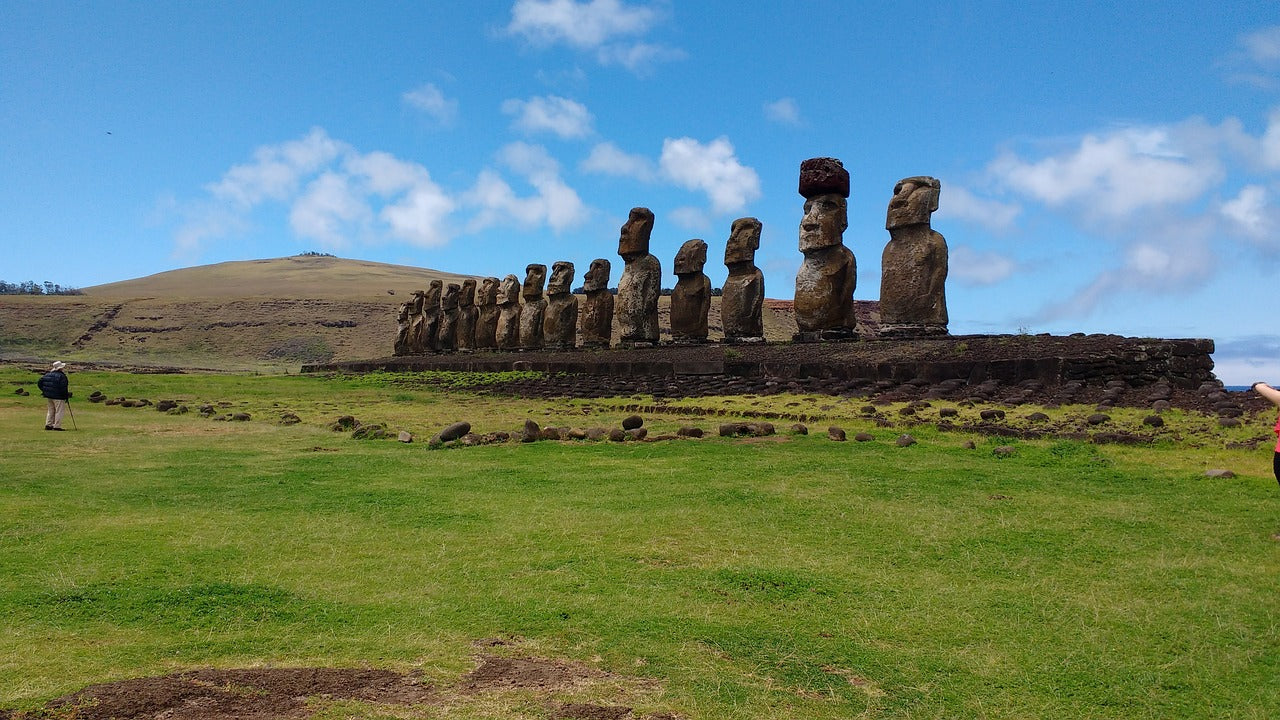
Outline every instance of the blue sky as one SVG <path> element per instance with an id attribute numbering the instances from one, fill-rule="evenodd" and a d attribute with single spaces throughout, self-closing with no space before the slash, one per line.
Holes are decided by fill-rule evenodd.
<path id="1" fill-rule="evenodd" d="M 847 243 L 859 260 L 858 299 L 877 298 L 886 206 L 897 179 L 930 174 L 943 182 L 933 226 L 947 238 L 951 256 L 948 297 L 952 332 L 1090 332 L 1216 339 L 1218 375 L 1230 384 L 1280 379 L 1277 278 L 1280 267 L 1280 16 L 1274 2 L 1084 3 L 884 3 L 640 0 L 472 0 L 452 3 L 202 2 L 14 2 L 0 4 L 0 279 L 85 287 L 192 265 L 314 252 L 480 275 L 522 274 L 526 263 L 571 260 L 582 274 L 593 257 L 611 258 L 618 278 L 617 231 L 633 205 L 656 213 L 652 250 L 668 273 L 680 244 L 696 236 L 710 244 L 707 272 L 718 285 L 727 273 L 720 261 L 733 219 L 753 215 L 765 224 L 758 258 L 769 297 L 791 298 L 798 265 L 798 163 L 809 156 L 837 156 L 852 173 Z"/>

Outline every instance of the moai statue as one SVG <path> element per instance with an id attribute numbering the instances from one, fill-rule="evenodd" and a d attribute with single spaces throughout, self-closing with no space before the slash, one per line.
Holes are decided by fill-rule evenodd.
<path id="1" fill-rule="evenodd" d="M 805 256 L 797 275 L 794 302 L 795 317 L 800 331 L 795 339 L 800 342 L 822 339 L 842 339 L 856 337 L 853 295 L 856 285 L 856 261 L 852 252 L 844 246 L 842 237 L 847 225 L 847 198 L 849 194 L 849 175 L 839 160 L 832 158 L 813 158 L 801 162 L 799 192 L 805 199 L 804 216 L 799 229 L 799 249 Z"/>
<path id="2" fill-rule="evenodd" d="M 543 326 L 547 302 L 544 295 L 544 287 L 547 270 L 544 264 L 529 264 L 526 268 L 526 276 L 522 288 L 524 303 L 521 312 L 519 327 L 519 348 L 527 350 L 541 350 L 544 344 L 543 333 Z"/>
<path id="3" fill-rule="evenodd" d="M 399 305 L 397 313 L 397 333 L 394 344 L 393 354 L 396 356 L 411 355 L 409 340 L 410 322 L 410 314 L 412 306 L 412 300 Z"/>
<path id="4" fill-rule="evenodd" d="M 513 351 L 520 348 L 520 330 L 522 309 L 519 301 L 521 293 L 521 287 L 519 279 L 513 274 L 508 274 L 501 281 L 498 296 L 498 304 L 499 312 L 495 340 L 497 349 L 503 351 Z"/>
<path id="5" fill-rule="evenodd" d="M 576 344 L 578 309 L 578 300 L 572 293 L 572 286 L 575 270 L 574 264 L 566 261 L 553 263 L 551 275 L 547 287 L 548 297 L 543 326 L 543 340 L 547 347 L 560 350 L 573 350 Z"/>
<path id="6" fill-rule="evenodd" d="M 744 217 L 734 221 L 726 247 L 724 262 L 729 272 L 723 287 L 721 302 L 721 319 L 726 342 L 764 342 L 762 317 L 764 294 L 764 280 L 762 271 L 754 265 L 754 255 L 759 246 L 762 228 L 762 223 L 754 217 Z"/>
<path id="7" fill-rule="evenodd" d="M 890 336 L 947 335 L 948 316 L 945 297 L 945 283 L 948 272 L 948 250 L 944 237 L 930 227 L 931 214 L 939 208 L 940 182 L 933 177 L 917 176 L 903 179 L 896 184 L 893 197 L 888 206 L 886 227 L 891 237 L 883 252 L 880 297 L 880 334 Z"/>
<path id="8" fill-rule="evenodd" d="M 661 268 L 659 260 L 648 251 L 655 216 L 648 208 L 638 207 L 630 211 L 628 221 L 621 227 L 618 254 L 624 259 L 625 265 L 618 287 L 616 316 L 621 333 L 620 341 L 625 344 L 655 344 L 659 341 L 658 300 L 661 290 Z"/>
<path id="9" fill-rule="evenodd" d="M 455 347 L 459 350 L 471 350 L 476 347 L 475 340 L 478 310 L 475 304 L 475 298 L 477 286 L 476 279 L 468 278 L 462 282 L 459 298 L 458 315 L 455 339 Z"/>
<path id="10" fill-rule="evenodd" d="M 499 322 L 499 308 L 497 304 L 500 282 L 497 277 L 486 277 L 481 280 L 478 290 L 476 303 L 478 311 L 475 332 L 475 348 L 480 349 L 492 349 L 497 347 L 496 334 Z"/>
<path id="11" fill-rule="evenodd" d="M 423 305 L 423 321 L 419 329 L 418 343 L 424 352 L 435 352 L 439 350 L 438 334 L 440 318 L 440 306 L 443 284 L 442 280 L 432 280 L 427 289 Z"/>
<path id="12" fill-rule="evenodd" d="M 438 328 L 438 348 L 442 351 L 451 351 L 456 349 L 456 332 L 458 317 L 459 298 L 461 291 L 461 286 L 456 283 L 450 283 L 445 288 L 441 301 L 440 321 Z"/>
<path id="13" fill-rule="evenodd" d="M 413 292 L 413 298 L 410 302 L 409 317 L 409 327 L 407 339 L 409 354 L 422 354 L 425 350 L 425 346 L 422 341 L 423 334 L 425 295 L 424 291 L 419 290 Z"/>
<path id="14" fill-rule="evenodd" d="M 614 307 L 614 296 L 608 287 L 611 268 L 610 260 L 599 258 L 592 261 L 584 277 L 584 292 L 586 297 L 582 304 L 580 314 L 580 333 L 583 348 L 607 347 L 611 344 Z"/>
<path id="15" fill-rule="evenodd" d="M 707 243 L 700 239 L 691 239 L 682 245 L 675 258 L 674 271 L 679 278 L 671 296 L 670 319 L 673 340 L 678 343 L 705 343 L 708 335 L 708 317 L 711 301 L 711 282 L 703 271 L 707 255 Z"/>

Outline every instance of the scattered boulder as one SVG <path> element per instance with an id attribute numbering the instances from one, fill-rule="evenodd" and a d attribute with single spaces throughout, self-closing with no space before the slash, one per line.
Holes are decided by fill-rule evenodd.
<path id="1" fill-rule="evenodd" d="M 770 436 L 775 434 L 776 430 L 773 424 L 766 422 L 761 422 L 757 423 L 750 423 L 746 426 L 752 436 Z"/>
<path id="2" fill-rule="evenodd" d="M 368 440 L 386 439 L 392 436 L 386 425 L 381 422 L 376 424 L 362 424 L 353 431 L 351 436 L 353 439 Z"/>
<path id="3" fill-rule="evenodd" d="M 906 406 L 899 409 L 897 414 L 904 416 L 914 416 L 916 413 L 916 408 L 910 406 Z"/>
<path id="4" fill-rule="evenodd" d="M 870 433 L 866 432 L 859 432 L 854 436 L 854 440 L 858 442 L 869 442 L 875 440 L 874 436 Z"/>
<path id="5" fill-rule="evenodd" d="M 608 431 L 608 439 L 613 442 L 624 442 L 627 437 L 626 432 L 620 428 L 613 428 Z"/>
<path id="6" fill-rule="evenodd" d="M 29 392 L 23 388 L 20 387 L 16 389 L 15 394 L 19 396 L 29 396 Z M 91 397 L 91 402 L 93 401 Z"/>
<path id="7" fill-rule="evenodd" d="M 1165 423 L 1162 417 L 1158 415 L 1151 415 L 1144 417 L 1142 423 L 1145 425 L 1157 428 L 1163 427 Z"/>
<path id="8" fill-rule="evenodd" d="M 361 424 L 358 421 L 354 416 L 346 415 L 338 418 L 328 426 L 333 431 L 349 431 L 353 430 Z M 204 406 L 209 408 L 212 413 L 212 406 Z M 204 413 L 204 408 L 202 407 L 201 412 Z"/>
<path id="9" fill-rule="evenodd" d="M 523 443 L 531 443 L 541 438 L 541 429 L 537 423 L 530 419 L 525 421 L 520 434 L 520 441 Z"/>
<path id="10" fill-rule="evenodd" d="M 281 425 L 295 425 L 301 423 L 301 418 L 297 415 L 293 413 L 285 413 L 281 415 L 280 422 Z"/>
<path id="11" fill-rule="evenodd" d="M 541 429 L 539 436 L 539 440 L 560 441 L 566 439 L 568 434 L 568 429 L 559 427 L 549 426 Z"/>
<path id="12" fill-rule="evenodd" d="M 845 430 L 835 426 L 828 427 L 828 435 L 829 439 L 839 442 L 843 442 L 847 440 L 847 435 Z"/>
<path id="13" fill-rule="evenodd" d="M 107 399 L 105 395 L 100 391 L 95 390 L 94 392 L 90 394 L 88 398 L 89 402 L 94 403 L 102 403 Z"/>
<path id="14" fill-rule="evenodd" d="M 1158 413 L 1166 412 L 1171 409 L 1172 406 L 1169 400 L 1161 399 L 1152 403 L 1152 410 Z"/>
<path id="15" fill-rule="evenodd" d="M 439 436 L 442 442 L 451 442 L 459 439 L 471 431 L 471 426 L 469 422 L 461 421 L 449 425 L 440 431 Z"/>
<path id="16" fill-rule="evenodd" d="M 877 412 L 877 408 L 873 405 L 865 405 L 860 408 L 861 414 L 866 415 L 873 415 Z"/>
<path id="17" fill-rule="evenodd" d="M 1027 416 L 1027 421 L 1039 423 L 1048 421 L 1050 418 L 1046 413 L 1040 412 L 1034 412 Z"/>
<path id="18" fill-rule="evenodd" d="M 232 421 L 243 422 L 247 422 L 251 420 L 251 414 L 244 412 L 239 412 L 231 414 L 230 418 Z"/>
<path id="19" fill-rule="evenodd" d="M 167 411 L 167 414 L 172 415 L 178 415 L 185 414 L 189 412 L 188 406 L 184 405 L 179 405 L 176 407 L 172 408 Z"/>
<path id="20" fill-rule="evenodd" d="M 1005 410 L 995 409 L 988 409 L 980 411 L 980 418 L 985 421 L 1004 420 L 1006 415 Z"/>
<path id="21" fill-rule="evenodd" d="M 1228 479 L 1233 478 L 1237 475 L 1232 471 L 1228 469 L 1210 469 L 1205 471 L 1205 477 Z"/>
<path id="22" fill-rule="evenodd" d="M 568 439 L 574 440 L 578 440 L 578 441 L 587 439 L 587 434 L 585 430 L 578 428 L 573 428 L 568 431 L 567 435 Z"/>
<path id="23" fill-rule="evenodd" d="M 159 401 L 155 405 L 155 407 L 158 412 L 167 412 L 172 409 L 176 408 L 179 404 L 176 400 L 166 400 L 168 399 Z"/>
<path id="24" fill-rule="evenodd" d="M 732 437 L 750 434 L 750 430 L 748 424 L 739 422 L 721 423 L 718 429 L 719 436 L 724 437 Z"/>
<path id="25" fill-rule="evenodd" d="M 1227 428 L 1237 428 L 1242 426 L 1242 421 L 1236 417 L 1224 417 L 1219 419 L 1218 424 L 1220 427 Z"/>
<path id="26" fill-rule="evenodd" d="M 108 406 L 118 406 L 122 405 L 125 399 L 123 398 L 113 398 L 111 399 L 107 399 L 104 404 Z M 212 414 L 212 408 L 211 411 L 209 414 Z"/>
<path id="27" fill-rule="evenodd" d="M 972 440 L 966 440 L 962 445 L 962 449 L 972 450 L 976 449 L 976 443 Z"/>
<path id="28" fill-rule="evenodd" d="M 1112 419 L 1104 413 L 1095 413 L 1090 415 L 1086 418 L 1086 422 L 1090 425 L 1100 425 L 1108 422 Z"/>
<path id="29" fill-rule="evenodd" d="M 992 453 L 995 457 L 1000 458 L 1008 457 L 1016 453 L 1014 446 L 1006 445 L 1001 446 L 998 446 L 992 450 Z"/>
<path id="30" fill-rule="evenodd" d="M 606 439 L 609 433 L 608 429 L 597 427 L 589 428 L 585 431 L 586 439 L 597 442 Z"/>
<path id="31" fill-rule="evenodd" d="M 407 431 L 399 431 L 397 438 L 399 442 L 408 444 L 413 442 L 413 435 Z"/>
<path id="32" fill-rule="evenodd" d="M 940 408 L 938 412 L 940 417 L 955 417 L 959 415 L 959 411 L 957 408 L 947 407 L 943 407 L 945 408 Z"/>
<path id="33" fill-rule="evenodd" d="M 797 423 L 792 425 L 790 429 L 793 435 L 808 435 L 808 429 L 806 425 L 802 423 Z"/>
<path id="34" fill-rule="evenodd" d="M 627 440 L 636 441 L 642 441 L 646 439 L 648 434 L 648 429 L 643 427 L 632 428 L 624 431 Z"/>
<path id="35" fill-rule="evenodd" d="M 625 418 L 624 418 L 621 425 L 623 430 L 633 430 L 642 427 L 644 422 L 642 417 L 638 415 L 631 415 Z"/>
<path id="36" fill-rule="evenodd" d="M 910 434 L 902 434 L 895 441 L 898 447 L 908 447 L 917 444 L 917 440 Z"/>
<path id="37" fill-rule="evenodd" d="M 701 438 L 704 436 L 704 432 L 701 428 L 689 426 L 683 426 L 677 430 L 677 435 L 681 437 L 696 438 Z"/>

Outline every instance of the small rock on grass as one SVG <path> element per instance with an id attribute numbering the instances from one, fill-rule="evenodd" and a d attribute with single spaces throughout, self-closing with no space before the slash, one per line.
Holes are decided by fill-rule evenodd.
<path id="1" fill-rule="evenodd" d="M 402 443 L 413 443 L 413 435 L 406 431 L 399 431 L 397 440 Z"/>
<path id="2" fill-rule="evenodd" d="M 802 423 L 797 423 L 792 425 L 790 429 L 792 434 L 799 435 L 808 435 L 808 430 L 807 426 Z"/>
<path id="3" fill-rule="evenodd" d="M 1110 421 L 1111 417 L 1103 413 L 1095 413 L 1088 416 L 1086 422 L 1091 425 L 1100 425 Z"/>
<path id="4" fill-rule="evenodd" d="M 1163 427 L 1165 423 L 1162 417 L 1158 415 L 1149 415 L 1142 420 L 1143 424 L 1155 428 Z"/>
<path id="5" fill-rule="evenodd" d="M 858 442 L 869 442 L 875 440 L 874 436 L 870 433 L 866 432 L 859 432 L 854 436 L 854 440 Z"/>
<path id="6" fill-rule="evenodd" d="M 997 447 L 992 450 L 993 455 L 998 458 L 1009 457 L 1015 453 L 1015 447 L 1007 445 L 1003 445 Z"/>
<path id="7" fill-rule="evenodd" d="M 684 426 L 677 430 L 677 435 L 682 437 L 697 438 L 702 438 L 704 435 L 704 431 L 700 428 L 689 426 Z"/>
<path id="8" fill-rule="evenodd" d="M 917 444 L 917 440 L 910 434 L 902 434 L 895 441 L 899 447 L 908 447 Z"/>
<path id="9" fill-rule="evenodd" d="M 1228 479 L 1233 478 L 1237 475 L 1232 471 L 1228 469 L 1210 469 L 1205 472 L 1205 477 Z"/>
<path id="10" fill-rule="evenodd" d="M 642 427 L 644 422 L 642 417 L 638 415 L 631 415 L 624 419 L 621 424 L 622 430 L 633 430 Z"/>
<path id="11" fill-rule="evenodd" d="M 976 449 L 976 443 L 972 440 L 966 440 L 962 445 L 962 449 L 972 450 Z"/>
<path id="12" fill-rule="evenodd" d="M 843 442 L 847 440 L 847 435 L 845 429 L 834 426 L 828 427 L 828 436 L 832 441 Z"/>
<path id="13" fill-rule="evenodd" d="M 459 439 L 471 431 L 471 427 L 470 423 L 464 421 L 460 421 L 449 425 L 440 431 L 439 436 L 443 442 L 450 442 Z"/>

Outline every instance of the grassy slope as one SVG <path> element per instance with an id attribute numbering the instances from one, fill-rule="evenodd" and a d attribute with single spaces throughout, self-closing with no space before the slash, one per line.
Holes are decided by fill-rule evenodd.
<path id="1" fill-rule="evenodd" d="M 1166 445 L 1139 450 L 1066 442 L 1022 442 L 1013 456 L 998 461 L 982 438 L 975 452 L 961 449 L 962 437 L 915 428 L 921 444 L 899 449 L 891 441 L 900 431 L 832 413 L 832 423 L 877 434 L 873 443 L 833 443 L 818 435 L 753 441 L 715 439 L 651 444 L 519 444 L 429 452 L 420 444 L 354 441 L 320 426 L 343 412 L 423 432 L 466 417 L 481 431 L 515 428 L 527 416 L 546 424 L 615 425 L 625 413 L 606 402 L 513 401 L 378 384 L 379 378 L 75 375 L 76 392 L 222 402 L 255 415 L 246 425 L 77 403 L 78 433 L 40 432 L 41 403 L 6 390 L 31 377 L 0 369 L 0 432 L 7 444 L 0 483 L 0 705 L 29 704 L 96 682 L 204 665 L 299 664 L 419 667 L 445 685 L 466 669 L 475 638 L 515 635 L 528 653 L 576 659 L 662 684 L 622 699 L 643 712 L 676 711 L 690 718 L 1004 717 L 1277 717 L 1280 707 L 1276 531 L 1280 526 L 1268 453 Z M 546 708 L 513 695 L 499 711 L 461 702 L 431 717 L 546 717 Z M 1232 466 L 1243 475 L 1230 481 L 1203 478 L 1204 466 Z M 302 426 L 280 427 L 270 420 L 288 409 L 304 417 Z M 652 433 L 671 429 L 690 418 L 650 417 Z M 369 708 L 351 717 L 385 717 Z"/>

